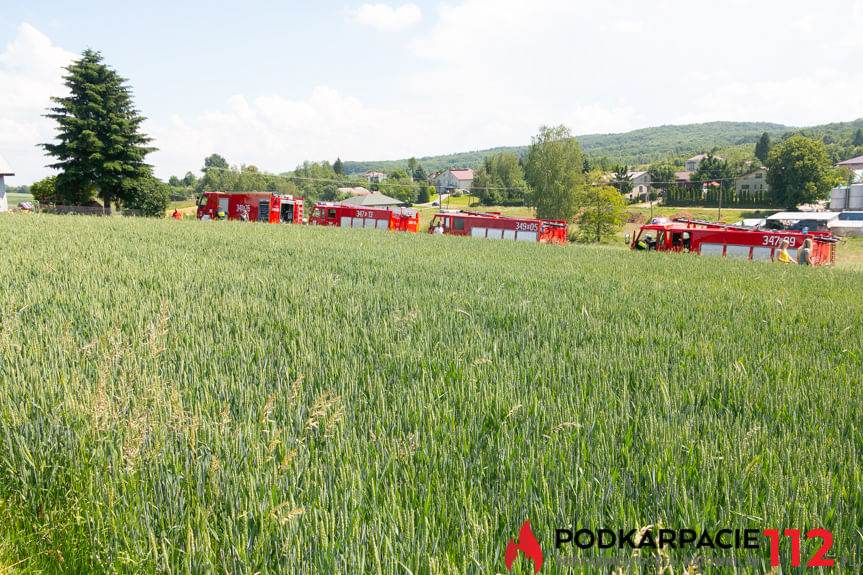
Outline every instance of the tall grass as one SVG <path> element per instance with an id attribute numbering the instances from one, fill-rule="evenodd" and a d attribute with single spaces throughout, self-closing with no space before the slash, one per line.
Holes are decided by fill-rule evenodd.
<path id="1" fill-rule="evenodd" d="M 837 539 L 830 553 L 860 564 L 863 523 L 861 401 L 863 306 L 860 273 L 597 248 L 545 246 L 357 230 L 304 228 L 227 222 L 213 223 L 35 216 L 0 219 L 0 433 L 0 497 L 7 511 L 0 530 L 21 572 L 190 573 L 502 573 L 505 545 L 528 517 L 547 556 L 542 573 L 573 572 L 555 564 L 554 529 L 571 527 L 778 528 L 828 528 Z M 512 572 L 534 572 L 521 558 Z"/>

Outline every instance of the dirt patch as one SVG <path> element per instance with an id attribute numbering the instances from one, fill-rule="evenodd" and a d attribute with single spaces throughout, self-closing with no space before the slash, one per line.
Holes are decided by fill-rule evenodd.
<path id="1" fill-rule="evenodd" d="M 682 218 L 697 219 L 697 218 L 693 213 L 685 211 L 681 211 L 672 215 L 671 218 L 673 220 L 677 218 Z"/>
<path id="2" fill-rule="evenodd" d="M 644 214 L 627 212 L 627 215 L 624 222 L 639 225 L 645 223 L 647 218 Z"/>

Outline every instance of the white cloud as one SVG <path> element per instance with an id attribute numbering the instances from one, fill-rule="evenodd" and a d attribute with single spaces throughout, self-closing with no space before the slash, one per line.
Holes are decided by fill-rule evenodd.
<path id="1" fill-rule="evenodd" d="M 387 4 L 364 4 L 353 12 L 354 17 L 358 24 L 381 30 L 402 30 L 413 26 L 420 22 L 422 15 L 419 7 L 415 4 L 405 4 L 395 9 Z"/>
<path id="2" fill-rule="evenodd" d="M 609 107 L 596 104 L 581 106 L 567 113 L 560 121 L 571 128 L 574 134 L 615 133 L 629 131 L 635 127 L 634 122 L 636 111 L 632 105 L 625 103 L 620 103 L 617 105 Z"/>
<path id="3" fill-rule="evenodd" d="M 660 0 L 656 3 L 549 0 L 454 0 L 436 5 L 434 14 L 422 14 L 416 4 L 366 4 L 348 14 L 351 22 L 396 31 L 432 16 L 422 35 L 415 35 L 403 45 L 385 45 L 386 54 L 363 52 L 363 61 L 376 61 L 380 71 L 374 82 L 358 81 L 334 68 L 330 86 L 297 84 L 291 97 L 244 81 L 235 96 L 217 92 L 195 99 L 195 112 L 176 114 L 179 108 L 147 109 L 149 119 L 143 127 L 160 150 L 148 157 L 161 178 L 198 169 L 207 155 L 218 152 L 234 164 L 254 164 L 270 173 L 291 170 L 301 161 L 397 159 L 528 143 L 540 125 L 566 124 L 574 134 L 618 132 L 661 124 L 723 120 L 775 121 L 797 126 L 855 119 L 863 108 L 863 75 L 854 73 L 862 36 L 850 32 L 863 26 L 863 4 L 856 0 L 829 0 L 831 10 L 813 13 L 805 1 L 751 3 L 741 0 L 696 5 L 680 0 Z M 0 56 L 0 149 L 27 184 L 44 173 L 31 174 L 48 161 L 34 145 L 53 138 L 53 125 L 42 117 L 52 95 L 62 94 L 61 67 L 74 58 L 32 27 L 25 24 Z M 685 33 L 699 23 L 724 32 L 693 44 Z M 828 14 L 844 14 L 851 27 L 835 28 Z M 189 75 L 189 82 L 207 82 L 206 78 Z M 351 50 L 349 45 L 336 45 L 336 51 Z M 248 57 L 261 57 L 249 47 Z"/>
<path id="4" fill-rule="evenodd" d="M 710 87 L 695 95 L 690 103 L 690 111 L 677 117 L 674 122 L 683 123 L 713 121 L 719 119 L 731 119 L 741 121 L 774 121 L 799 126 L 814 125 L 838 121 L 848 121 L 860 117 L 863 106 L 863 82 L 857 77 L 832 69 L 827 68 L 814 70 L 787 78 L 772 79 L 768 78 L 751 82 L 729 81 L 703 84 Z"/>
<path id="5" fill-rule="evenodd" d="M 644 23 L 640 21 L 630 20 L 616 20 L 611 25 L 611 32 L 615 34 L 622 34 L 626 35 L 633 34 L 640 34 L 644 28 Z"/>
<path id="6" fill-rule="evenodd" d="M 6 181 L 11 185 L 17 185 L 39 179 L 48 173 L 44 165 L 52 161 L 36 148 L 38 144 L 50 141 L 54 136 L 54 123 L 42 116 L 51 104 L 50 97 L 64 95 L 65 89 L 62 83 L 63 68 L 75 58 L 74 54 L 52 45 L 49 38 L 25 22 L 19 27 L 16 38 L 8 44 L 0 55 L 0 84 L 3 94 L 0 100 L 0 150 L 17 176 Z"/>
<path id="7" fill-rule="evenodd" d="M 233 164 L 253 164 L 265 171 L 276 173 L 292 170 L 304 160 L 333 162 L 338 155 L 344 159 L 377 159 L 404 156 L 414 146 L 417 136 L 431 127 L 397 111 L 374 108 L 365 105 L 354 97 L 344 95 L 331 88 L 322 86 L 314 89 L 307 100 L 292 100 L 276 95 L 258 97 L 250 100 L 241 95 L 231 96 L 220 110 L 208 112 L 188 120 L 175 115 L 166 126 L 152 121 L 145 128 L 154 138 L 154 144 L 160 149 L 149 157 L 155 163 L 157 176 L 165 178 L 202 166 L 204 157 L 218 152 Z"/>
<path id="8" fill-rule="evenodd" d="M 806 33 L 812 33 L 814 26 L 814 18 L 812 14 L 807 14 L 791 22 L 790 28 L 794 30 Z"/>

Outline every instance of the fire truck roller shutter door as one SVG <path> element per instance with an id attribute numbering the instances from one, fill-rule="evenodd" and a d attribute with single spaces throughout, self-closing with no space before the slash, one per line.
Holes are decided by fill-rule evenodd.
<path id="1" fill-rule="evenodd" d="M 281 221 L 284 223 L 292 223 L 294 215 L 294 204 L 290 203 L 283 202 L 281 213 Z"/>
<path id="2" fill-rule="evenodd" d="M 478 227 L 473 227 L 471 230 L 471 237 L 480 238 L 485 238 L 486 236 L 486 228 Z"/>
<path id="3" fill-rule="evenodd" d="M 701 255 L 719 256 L 721 257 L 723 255 L 724 245 L 720 244 L 701 243 L 700 251 Z"/>
<path id="4" fill-rule="evenodd" d="M 537 232 L 517 231 L 516 241 L 520 241 L 537 242 Z"/>
<path id="5" fill-rule="evenodd" d="M 728 245 L 726 248 L 725 254 L 727 258 L 738 259 L 750 259 L 750 246 Z"/>
<path id="6" fill-rule="evenodd" d="M 229 198 L 225 197 L 223 198 L 219 198 L 218 203 L 218 212 L 224 212 L 227 216 L 228 212 L 229 202 Z"/>
<path id="7" fill-rule="evenodd" d="M 486 237 L 489 239 L 502 239 L 503 235 L 503 230 L 495 228 L 488 228 Z"/>
<path id="8" fill-rule="evenodd" d="M 267 222 L 269 218 L 269 199 L 260 199 L 258 203 L 258 216 L 257 218 L 259 222 Z"/>
<path id="9" fill-rule="evenodd" d="M 351 227 L 351 223 L 352 219 L 350 217 L 346 216 L 342 216 L 340 220 L 340 227 Z"/>
<path id="10" fill-rule="evenodd" d="M 376 226 L 376 220 L 371 218 L 365 218 L 363 227 L 366 228 L 375 228 Z"/>
<path id="11" fill-rule="evenodd" d="M 389 220 L 385 219 L 378 219 L 380 220 L 375 220 L 376 224 L 376 229 L 385 230 L 389 229 Z"/>
<path id="12" fill-rule="evenodd" d="M 507 229 L 508 230 L 503 230 L 503 239 L 508 240 L 515 240 L 516 235 L 516 231 Z"/>

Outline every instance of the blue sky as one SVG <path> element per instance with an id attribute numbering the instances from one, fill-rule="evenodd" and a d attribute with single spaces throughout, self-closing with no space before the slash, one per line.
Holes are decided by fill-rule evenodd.
<path id="1" fill-rule="evenodd" d="M 160 150 L 147 157 L 161 179 L 199 169 L 207 155 L 220 152 L 232 165 L 253 164 L 269 172 L 289 171 L 304 160 L 384 160 L 526 144 L 542 124 L 566 124 L 574 134 L 618 132 L 650 126 L 720 120 L 777 122 L 800 126 L 863 117 L 863 80 L 858 57 L 863 47 L 863 4 L 858 0 L 826 0 L 821 2 L 718 0 L 706 4 L 681 1 L 465 0 L 402 2 L 162 2 L 133 3 L 80 1 L 76 3 L 35 1 L 0 3 L 0 149 L 17 174 L 7 184 L 28 184 L 51 173 L 37 144 L 54 138 L 53 123 L 41 117 L 53 96 L 63 94 L 62 68 L 88 47 L 102 52 L 106 62 L 130 82 L 136 106 L 148 120 L 143 128 Z"/>

